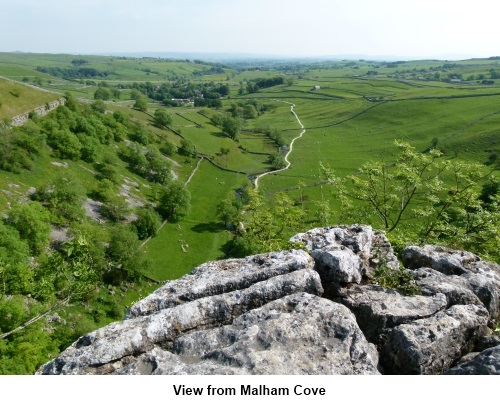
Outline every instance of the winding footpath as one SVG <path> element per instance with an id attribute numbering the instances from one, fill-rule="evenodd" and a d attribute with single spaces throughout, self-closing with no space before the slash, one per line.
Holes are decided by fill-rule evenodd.
<path id="1" fill-rule="evenodd" d="M 292 153 L 293 149 L 294 142 L 302 137 L 306 131 L 306 130 L 295 111 L 294 110 L 295 104 L 279 100 L 276 101 L 288 104 L 291 106 L 291 112 L 295 117 L 301 128 L 300 134 L 291 141 L 289 150 L 287 154 L 285 155 L 284 159 L 287 165 L 283 168 L 271 171 L 258 175 L 255 179 L 254 186 L 255 184 L 255 189 L 258 189 L 259 183 L 259 179 L 267 175 L 276 173 L 281 172 L 287 170 L 291 166 L 291 162 L 288 159 L 289 155 Z"/>

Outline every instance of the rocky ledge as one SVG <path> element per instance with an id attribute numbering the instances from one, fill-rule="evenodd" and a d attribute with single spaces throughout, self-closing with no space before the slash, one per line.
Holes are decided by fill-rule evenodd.
<path id="1" fill-rule="evenodd" d="M 296 236 L 291 240 L 304 243 L 304 249 L 261 254 L 241 259 L 230 259 L 206 263 L 194 269 L 191 274 L 167 283 L 131 308 L 123 321 L 114 323 L 82 337 L 55 359 L 41 367 L 37 374 L 442 374 L 500 374 L 500 337 L 493 332 L 500 319 L 500 265 L 483 261 L 474 254 L 435 246 L 409 247 L 402 252 L 403 264 L 412 275 L 420 294 L 407 296 L 395 289 L 375 285 L 375 275 L 380 266 L 397 271 L 399 264 L 388 241 L 383 234 L 363 225 L 318 228 Z"/>

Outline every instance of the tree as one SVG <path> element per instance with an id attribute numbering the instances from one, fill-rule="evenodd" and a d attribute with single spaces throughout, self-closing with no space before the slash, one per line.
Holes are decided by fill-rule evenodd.
<path id="1" fill-rule="evenodd" d="M 258 116 L 258 112 L 255 106 L 251 104 L 248 104 L 244 106 L 243 111 L 243 117 L 247 119 L 253 119 L 257 117 Z"/>
<path id="2" fill-rule="evenodd" d="M 184 185 L 184 184 L 178 181 L 173 181 L 166 185 L 160 197 L 158 208 L 161 214 L 164 218 L 173 222 L 176 222 L 188 214 L 190 207 L 191 195 Z"/>
<path id="3" fill-rule="evenodd" d="M 489 216 L 479 202 L 479 195 L 475 188 L 477 184 L 486 178 L 483 166 L 443 158 L 442 153 L 436 150 L 430 150 L 428 154 L 419 153 L 407 143 L 396 141 L 400 153 L 394 164 L 390 165 L 382 162 L 369 162 L 362 166 L 359 175 L 348 176 L 344 181 L 329 173 L 327 177 L 340 197 L 347 197 L 362 204 L 358 212 L 364 213 L 362 220 L 384 229 L 388 232 L 397 231 L 413 241 L 434 241 L 453 240 L 457 243 L 456 234 L 464 234 L 464 240 L 481 231 L 481 227 L 471 224 Z M 363 212 L 362 206 L 369 208 Z"/>
<path id="4" fill-rule="evenodd" d="M 162 143 L 160 147 L 160 152 L 168 156 L 172 156 L 173 154 L 177 152 L 177 147 L 175 144 L 175 143 L 168 139 L 165 139 Z"/>
<path id="5" fill-rule="evenodd" d="M 111 99 L 112 94 L 110 90 L 106 88 L 100 87 L 94 92 L 94 99 L 97 100 L 107 100 Z"/>
<path id="6" fill-rule="evenodd" d="M 180 150 L 182 154 L 189 157 L 194 156 L 195 152 L 195 145 L 188 139 L 182 139 L 181 141 Z"/>
<path id="7" fill-rule="evenodd" d="M 143 112 L 147 112 L 148 108 L 148 103 L 146 98 L 142 96 L 137 98 L 133 106 L 133 108 Z"/>
<path id="8" fill-rule="evenodd" d="M 222 124 L 222 131 L 226 134 L 232 139 L 234 140 L 238 140 L 239 133 L 241 128 L 241 122 L 238 118 L 234 118 L 227 116 L 226 115 L 223 119 Z"/>
<path id="9" fill-rule="evenodd" d="M 136 210 L 137 219 L 131 223 L 135 228 L 139 239 L 143 240 L 149 237 L 155 236 L 159 229 L 161 225 L 161 218 L 159 214 L 151 208 L 147 207 L 141 207 Z"/>
<path id="10" fill-rule="evenodd" d="M 100 209 L 100 213 L 105 217 L 115 222 L 125 220 L 131 211 L 130 207 L 126 199 L 122 196 L 113 193 L 109 193 L 105 196 L 105 200 Z"/>
<path id="11" fill-rule="evenodd" d="M 247 190 L 248 196 L 248 202 L 241 208 L 241 226 L 238 227 L 231 254 L 242 257 L 248 255 L 270 251 L 286 249 L 290 247 L 288 240 L 292 235 L 298 231 L 304 213 L 302 209 L 295 206 L 293 200 L 284 193 L 277 193 L 269 205 L 265 203 L 261 194 L 254 189 Z M 225 206 L 220 206 L 220 215 L 224 212 L 229 215 L 234 215 L 231 211 L 229 206 L 226 203 Z M 225 220 L 226 218 L 219 216 Z"/>
<path id="12" fill-rule="evenodd" d="M 83 201 L 86 195 L 85 190 L 77 178 L 69 173 L 66 173 L 40 187 L 33 197 L 34 199 L 43 203 L 48 208 L 51 213 L 51 222 L 57 225 L 66 225 L 72 222 L 77 222 L 84 218 L 85 214 L 83 207 Z"/>
<path id="13" fill-rule="evenodd" d="M 130 229 L 130 227 L 123 225 L 119 225 L 112 228 L 110 241 L 106 250 L 106 254 L 110 260 L 110 267 L 104 278 L 105 282 L 111 283 L 116 285 L 126 280 L 134 281 L 138 279 L 145 265 L 145 260 L 143 255 L 140 250 L 140 245 L 137 234 Z"/>
<path id="14" fill-rule="evenodd" d="M 154 114 L 154 124 L 160 128 L 164 128 L 170 126 L 172 123 L 172 117 L 168 112 L 163 109 L 157 109 Z"/>
<path id="15" fill-rule="evenodd" d="M 49 224 L 50 214 L 47 209 L 42 206 L 39 202 L 31 201 L 25 204 L 16 204 L 9 213 L 6 222 L 9 225 L 15 228 L 19 233 L 21 239 L 26 240 L 33 255 L 37 255 L 41 253 L 44 248 L 48 245 L 50 237 L 51 228 Z"/>
<path id="16" fill-rule="evenodd" d="M 270 163 L 272 168 L 276 170 L 278 170 L 283 168 L 286 166 L 286 162 L 281 151 L 278 151 L 277 153 L 270 157 Z"/>

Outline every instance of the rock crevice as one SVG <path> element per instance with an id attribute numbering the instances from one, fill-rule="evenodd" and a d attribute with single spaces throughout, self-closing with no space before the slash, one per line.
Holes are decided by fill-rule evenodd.
<path id="1" fill-rule="evenodd" d="M 434 246 L 410 247 L 403 252 L 403 262 L 421 290 L 420 295 L 406 296 L 396 290 L 376 285 L 374 275 L 379 265 L 398 271 L 399 263 L 384 235 L 363 224 L 314 229 L 294 237 L 292 241 L 304 243 L 305 249 L 271 253 L 206 263 L 193 270 L 191 274 L 167 283 L 132 307 L 123 321 L 114 323 L 82 337 L 55 359 L 40 368 L 39 374 L 415 374 L 496 374 L 500 368 L 499 338 L 489 329 L 499 321 L 500 265 L 482 261 L 475 255 Z"/>

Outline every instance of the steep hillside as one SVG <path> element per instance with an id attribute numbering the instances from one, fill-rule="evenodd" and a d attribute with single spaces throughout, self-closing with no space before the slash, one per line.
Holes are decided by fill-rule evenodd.
<path id="1" fill-rule="evenodd" d="M 28 113 L 39 107 L 43 107 L 61 98 L 61 95 L 39 90 L 39 89 L 32 87 L 0 77 L 0 120 L 6 120 L 10 123 L 11 119 L 18 115 Z"/>

